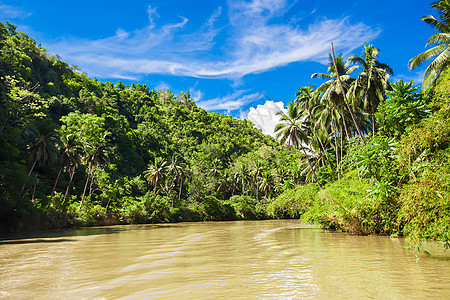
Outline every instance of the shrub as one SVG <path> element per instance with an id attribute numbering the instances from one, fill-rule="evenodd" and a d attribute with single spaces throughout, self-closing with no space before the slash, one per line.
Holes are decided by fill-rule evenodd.
<path id="1" fill-rule="evenodd" d="M 88 202 L 85 201 L 82 205 L 80 202 L 73 203 L 68 207 L 69 215 L 69 223 L 76 226 L 93 226 L 103 224 L 107 216 L 104 208 L 100 205 Z"/>
<path id="2" fill-rule="evenodd" d="M 270 217 L 275 218 L 298 218 L 302 215 L 313 206 L 315 200 L 317 195 L 318 189 L 315 184 L 311 184 L 303 186 L 297 186 L 296 188 L 288 190 L 284 192 L 279 196 L 270 202 L 267 207 L 267 213 Z"/>
<path id="3" fill-rule="evenodd" d="M 267 218 L 264 206 L 260 205 L 256 200 L 256 199 L 250 196 L 235 195 L 230 198 L 227 202 L 236 210 L 236 214 L 240 219 L 251 220 L 258 220 Z"/>
<path id="4" fill-rule="evenodd" d="M 445 247 L 450 248 L 450 152 L 448 149 L 435 159 L 430 167 L 428 172 L 423 172 L 420 177 L 412 181 L 403 188 L 399 199 L 402 205 L 400 212 L 399 223 L 405 226 L 403 232 L 407 237 L 410 247 L 420 248 L 422 240 L 433 240 L 443 242 Z"/>
<path id="5" fill-rule="evenodd" d="M 374 192 L 377 187 L 375 183 L 366 179 L 360 179 L 353 173 L 347 173 L 343 178 L 327 186 L 322 190 L 318 192 L 312 207 L 303 214 L 302 219 L 309 222 L 316 222 L 322 224 L 325 228 L 341 230 L 357 234 L 388 234 L 396 227 L 398 205 L 396 204 L 395 195 L 389 194 L 388 197 L 381 196 Z"/>

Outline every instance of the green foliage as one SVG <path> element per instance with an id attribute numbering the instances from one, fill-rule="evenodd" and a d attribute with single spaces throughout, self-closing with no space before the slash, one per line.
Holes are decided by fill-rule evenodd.
<path id="1" fill-rule="evenodd" d="M 268 205 L 267 210 L 268 215 L 273 218 L 300 218 L 306 211 L 310 210 L 314 203 L 319 190 L 316 185 L 312 184 L 308 184 L 310 185 L 298 186 L 294 189 L 290 189 L 285 191 L 275 199 L 272 199 Z"/>
<path id="2" fill-rule="evenodd" d="M 349 173 L 343 178 L 330 184 L 317 194 L 316 199 L 311 209 L 306 212 L 301 218 L 309 222 L 318 222 L 322 224 L 327 228 L 336 229 L 358 234 L 390 234 L 396 231 L 397 221 L 397 206 L 395 198 L 374 197 L 370 195 L 370 191 L 374 189 L 374 184 L 367 180 L 360 180 L 356 174 Z"/>
<path id="3" fill-rule="evenodd" d="M 248 196 L 236 196 L 238 195 L 232 197 L 228 200 L 228 204 L 232 205 L 235 209 L 239 218 L 239 219 L 252 220 L 258 220 L 266 218 L 266 214 L 265 210 L 263 206 L 257 202 L 255 198 Z"/>
<path id="4" fill-rule="evenodd" d="M 368 140 L 366 138 L 366 144 L 362 144 L 356 139 L 352 140 L 347 153 L 342 162 L 342 169 L 347 172 L 355 169 L 360 177 L 369 178 L 373 178 L 377 181 L 389 182 L 393 184 L 398 182 L 399 176 L 396 170 L 396 156 L 395 151 L 397 148 L 397 143 L 395 139 L 382 136 L 375 136 Z"/>
<path id="5" fill-rule="evenodd" d="M 406 128 L 410 126 L 418 123 L 429 114 L 430 111 L 422 99 L 422 96 L 416 92 L 419 88 L 413 88 L 413 80 L 406 84 L 403 80 L 399 80 L 398 82 L 391 84 L 392 91 L 386 91 L 386 94 L 390 97 L 382 103 L 381 103 L 376 114 L 377 125 L 380 133 L 386 136 L 398 138 L 405 133 Z"/>
<path id="6" fill-rule="evenodd" d="M 404 225 L 404 234 L 408 236 L 408 240 L 411 246 L 419 248 L 422 241 L 427 240 L 433 240 L 443 242 L 446 247 L 450 249 L 450 152 L 448 148 L 445 152 L 440 152 L 438 156 L 432 160 L 432 162 L 427 171 L 422 173 L 421 176 L 407 184 L 402 190 L 399 200 L 402 204 L 400 214 L 400 218 L 399 222 Z"/>
<path id="7" fill-rule="evenodd" d="M 433 115 L 426 119 L 410 130 L 402 137 L 400 147 L 398 152 L 400 160 L 404 166 L 410 168 L 416 161 L 419 158 L 424 154 L 440 150 L 445 149 L 450 145 L 450 113 L 449 106 L 447 106 L 434 113 Z"/>
<path id="8" fill-rule="evenodd" d="M 71 225 L 76 226 L 94 226 L 98 224 L 104 224 L 107 217 L 105 210 L 101 205 L 90 203 L 85 203 L 75 202 L 68 206 L 69 216 L 70 216 L 68 221 Z"/>
<path id="9" fill-rule="evenodd" d="M 44 227 L 58 226 L 66 224 L 87 225 L 121 222 L 158 222 L 206 219 L 224 220 L 237 218 L 233 207 L 220 199 L 226 200 L 242 188 L 245 193 L 264 195 L 264 199 L 270 197 L 273 187 L 270 180 L 260 189 L 260 171 L 244 180 L 244 187 L 237 187 L 228 168 L 241 156 L 266 145 L 270 153 L 277 143 L 270 137 L 264 135 L 249 122 L 214 113 L 209 113 L 197 107 L 187 91 L 177 96 L 169 92 L 155 91 L 142 84 L 125 85 L 121 83 L 101 82 L 76 71 L 56 56 L 50 56 L 26 34 L 17 32 L 14 25 L 0 23 L 0 168 L 0 230 L 18 230 L 23 219 L 36 215 L 35 221 Z M 275 165 L 273 154 L 270 161 Z"/>
<path id="10" fill-rule="evenodd" d="M 212 196 L 205 196 L 202 200 L 200 205 L 200 209 L 204 215 L 204 220 L 214 220 L 218 221 L 225 220 L 233 220 L 237 219 L 236 212 L 233 206 L 228 203 L 223 202 Z"/>
<path id="11" fill-rule="evenodd" d="M 449 67 L 450 63 L 450 49 L 449 45 L 450 39 L 450 6 L 447 0 L 436 0 L 430 7 L 438 11 L 439 19 L 429 14 L 423 17 L 421 19 L 437 31 L 437 32 L 429 38 L 426 46 L 435 46 L 416 56 L 409 61 L 409 66 L 411 70 L 431 59 L 432 61 L 426 69 L 423 77 L 423 89 L 425 90 L 430 88 L 443 71 Z"/>

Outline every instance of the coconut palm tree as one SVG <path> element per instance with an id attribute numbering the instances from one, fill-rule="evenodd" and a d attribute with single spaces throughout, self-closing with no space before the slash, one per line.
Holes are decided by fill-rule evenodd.
<path id="1" fill-rule="evenodd" d="M 160 157 L 156 157 L 153 165 L 150 165 L 146 171 L 144 171 L 144 177 L 148 182 L 150 184 L 154 186 L 154 194 L 156 194 L 156 190 L 159 184 L 163 183 L 167 173 L 167 161 L 164 159 Z"/>
<path id="2" fill-rule="evenodd" d="M 312 170 L 317 183 L 318 183 L 320 190 L 321 187 L 314 170 L 311 166 L 309 159 L 309 157 L 303 144 L 308 142 L 308 133 L 309 129 L 305 127 L 305 124 L 302 119 L 303 113 L 295 103 L 296 102 L 290 102 L 288 105 L 288 109 L 287 114 L 281 111 L 276 114 L 281 116 L 279 123 L 275 127 L 274 131 L 276 135 L 276 138 L 280 140 L 283 144 L 288 140 L 288 144 L 301 149 L 305 155 Z"/>
<path id="3" fill-rule="evenodd" d="M 31 167 L 28 173 L 28 178 L 36 166 L 42 163 L 46 163 L 48 161 L 56 160 L 58 152 L 57 145 L 60 141 L 57 135 L 56 131 L 54 131 L 51 125 L 51 120 L 47 119 L 39 120 L 36 124 L 36 126 L 28 126 L 26 132 L 27 137 L 25 141 L 27 145 L 27 149 L 29 152 L 29 159 L 33 162 Z M 22 187 L 21 191 L 23 191 L 25 187 L 25 183 Z"/>
<path id="4" fill-rule="evenodd" d="M 315 87 L 314 85 L 307 85 L 309 86 L 302 87 L 297 91 L 295 103 L 303 110 L 307 111 L 308 112 L 308 116 L 309 122 L 312 122 L 312 113 L 314 108 L 319 102 L 319 96 L 320 96 L 318 92 L 316 92 Z"/>
<path id="5" fill-rule="evenodd" d="M 332 55 L 330 52 L 327 74 L 323 73 L 315 73 L 311 75 L 311 78 L 320 78 L 328 80 L 317 88 L 317 92 L 322 93 L 322 102 L 327 104 L 332 110 L 338 111 L 341 116 L 340 118 L 339 127 L 343 126 L 347 135 L 347 138 L 350 138 L 345 117 L 344 108 L 344 93 L 346 93 L 352 80 L 350 76 L 359 66 L 350 66 L 351 62 L 347 60 L 345 63 L 342 54 L 339 54 L 334 60 Z M 352 113 L 351 109 L 349 113 Z"/>
<path id="6" fill-rule="evenodd" d="M 337 110 L 332 107 L 328 106 L 328 103 L 321 103 L 315 107 L 313 113 L 316 119 L 314 128 L 312 128 L 314 135 L 311 136 L 312 138 L 311 142 L 315 142 L 315 140 L 319 142 L 321 146 L 324 155 L 328 157 L 327 147 L 327 143 L 329 140 L 331 144 L 334 139 L 335 160 L 336 164 L 336 171 L 339 179 L 339 167 L 343 152 L 342 146 L 343 142 L 342 135 L 342 130 L 339 130 L 339 125 L 342 121 L 341 120 L 342 116 Z M 338 139 L 339 135 L 342 138 Z"/>
<path id="7" fill-rule="evenodd" d="M 350 89 L 348 92 L 356 107 L 359 107 L 358 103 L 361 99 L 363 102 L 363 110 L 367 113 L 371 115 L 372 123 L 372 134 L 375 135 L 375 112 L 380 103 L 385 100 L 385 95 L 384 91 L 388 89 L 390 75 L 393 75 L 393 70 L 386 64 L 378 62 L 379 49 L 369 44 L 370 45 L 365 44 L 364 47 L 363 57 L 357 56 L 352 56 L 348 59 L 351 63 L 361 65 L 363 69 L 354 82 L 352 82 Z"/>
<path id="8" fill-rule="evenodd" d="M 433 85 L 435 81 L 444 69 L 448 67 L 450 63 L 450 0 L 441 0 L 434 2 L 431 6 L 431 8 L 438 10 L 440 21 L 431 15 L 422 16 L 422 20 L 438 31 L 428 39 L 426 47 L 433 46 L 433 47 L 414 57 L 409 62 L 409 68 L 413 69 L 421 65 L 426 61 L 433 60 L 424 72 L 423 81 L 423 89 L 427 89 Z"/>
<path id="9" fill-rule="evenodd" d="M 234 177 L 235 182 L 241 184 L 242 191 L 242 195 L 245 195 L 245 191 L 246 191 L 245 187 L 246 181 L 247 183 L 250 177 L 250 171 L 246 164 L 242 163 L 240 164 L 238 164 L 237 167 Z"/>
<path id="10" fill-rule="evenodd" d="M 252 179 L 255 186 L 256 194 L 256 199 L 258 203 L 259 199 L 259 181 L 262 174 L 264 170 L 264 167 L 261 161 L 257 160 L 257 162 L 256 160 L 253 166 L 252 164 L 251 173 Z"/>
<path id="11" fill-rule="evenodd" d="M 70 175 L 69 186 L 71 184 L 75 170 L 79 162 L 80 155 L 79 154 L 79 148 L 77 144 L 77 139 L 74 135 L 70 134 L 66 135 L 63 134 L 61 137 L 62 146 L 58 160 L 60 167 L 57 177 L 55 181 L 51 195 L 52 200 L 58 182 L 61 174 L 63 170 L 69 171 Z"/>
<path id="12" fill-rule="evenodd" d="M 81 204 L 85 201 L 84 200 L 89 180 L 90 181 L 89 200 L 92 195 L 93 189 L 92 190 L 93 183 L 97 170 L 105 164 L 108 158 L 107 156 L 108 150 L 104 146 L 100 145 L 95 145 L 91 143 L 87 143 L 84 147 L 85 153 L 84 157 L 84 161 L 87 165 L 88 169 L 88 172 L 83 192 L 82 197 Z"/>
<path id="13" fill-rule="evenodd" d="M 266 205 L 268 193 L 272 190 L 273 186 L 273 175 L 270 171 L 266 170 L 261 174 L 261 178 L 259 182 L 259 189 L 263 191 L 264 191 L 264 205 Z"/>
<path id="14" fill-rule="evenodd" d="M 322 132 L 319 128 L 317 121 L 317 118 L 314 118 L 314 110 L 320 103 L 320 95 L 313 85 L 309 85 L 304 87 L 301 87 L 297 93 L 297 96 L 295 101 L 298 106 L 302 109 L 308 112 L 308 116 L 307 121 L 309 122 L 311 131 L 311 138 L 319 134 L 323 136 Z M 325 152 L 323 143 L 321 138 L 316 140 L 321 143 L 321 147 Z"/>
<path id="15" fill-rule="evenodd" d="M 183 163 L 180 161 L 179 156 L 175 155 L 173 155 L 170 163 L 167 167 L 167 175 L 172 176 L 177 182 L 179 186 L 178 201 L 180 201 L 181 197 L 182 186 L 184 181 L 185 176 L 184 171 Z M 172 198 L 172 208 L 173 206 L 173 200 Z"/>

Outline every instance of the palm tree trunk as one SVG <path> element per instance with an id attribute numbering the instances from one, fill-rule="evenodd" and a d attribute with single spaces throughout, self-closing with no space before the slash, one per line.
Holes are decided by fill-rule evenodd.
<path id="1" fill-rule="evenodd" d="M 71 184 L 75 173 L 75 169 L 71 169 L 70 173 L 70 177 L 68 185 L 66 189 L 66 192 L 65 193 L 63 205 L 64 205 L 69 194 Z"/>
<path id="2" fill-rule="evenodd" d="M 258 196 L 258 185 L 255 177 L 255 181 L 256 195 L 256 201 L 258 202 L 259 201 Z"/>
<path id="3" fill-rule="evenodd" d="M 182 185 L 181 180 L 179 180 L 179 184 L 180 188 L 179 186 L 179 191 L 178 198 L 180 204 L 181 199 Z"/>
<path id="4" fill-rule="evenodd" d="M 90 181 L 89 192 L 88 196 L 88 200 L 90 201 L 93 191 L 92 186 L 93 188 L 93 181 L 95 177 L 96 176 L 92 175 Z M 94 171 L 93 174 L 95 173 Z"/>
<path id="5" fill-rule="evenodd" d="M 49 200 L 52 200 L 56 187 L 57 184 L 59 180 L 60 176 L 61 173 L 63 168 L 65 167 L 63 166 L 62 166 L 59 171 L 55 182 L 53 188 L 51 195 L 51 199 Z"/>
<path id="6" fill-rule="evenodd" d="M 36 157 L 30 170 L 27 177 L 29 177 L 30 176 L 32 172 L 35 167 L 36 164 L 38 160 L 38 158 Z M 21 189 L 21 193 L 22 193 L 25 187 L 25 184 L 24 184 Z"/>
<path id="7" fill-rule="evenodd" d="M 82 199 L 80 205 L 80 209 L 81 207 L 81 203 L 82 205 L 85 197 L 85 195 L 87 188 L 87 187 L 91 174 L 91 168 L 88 169 L 88 174 L 85 184 L 82 196 Z"/>
<path id="8" fill-rule="evenodd" d="M 350 137 L 348 131 L 346 122 L 344 114 L 344 108 L 342 102 L 340 106 L 341 108 L 341 113 L 343 121 L 343 123 L 347 139 L 348 140 L 350 140 Z"/>
<path id="9" fill-rule="evenodd" d="M 28 174 L 28 176 L 30 176 L 38 160 L 38 157 L 36 157 L 32 166 Z"/>
<path id="10" fill-rule="evenodd" d="M 37 180 L 37 174 L 35 174 L 35 181 L 33 189 L 32 200 L 33 203 L 34 201 L 36 188 Z"/>
<path id="11" fill-rule="evenodd" d="M 335 143 L 335 147 L 336 163 L 336 170 L 339 180 L 339 155 L 338 144 L 336 135 L 337 135 L 335 123 L 334 122 L 332 123 L 333 127 Z"/>
<path id="12" fill-rule="evenodd" d="M 375 106 L 371 105 L 371 109 L 372 125 L 372 136 L 375 136 L 375 122 L 374 107 Z"/>
<path id="13" fill-rule="evenodd" d="M 305 155 L 307 159 L 307 161 L 312 172 L 317 183 L 319 187 L 319 189 L 323 189 L 322 188 L 319 182 L 315 172 L 312 166 L 308 155 L 307 154 L 305 149 L 301 143 L 300 142 L 300 146 Z"/>
<path id="14" fill-rule="evenodd" d="M 331 43 L 332 51 L 332 55 L 333 61 L 335 68 L 337 77 L 340 84 L 343 95 L 348 109 L 352 117 L 353 122 L 363 143 L 364 145 L 365 143 L 365 142 L 358 125 L 356 121 L 352 111 L 349 104 L 345 93 L 344 92 L 343 87 L 338 70 L 336 64 L 335 56 L 334 51 L 333 43 Z"/>
<path id="15" fill-rule="evenodd" d="M 343 157 L 343 135 L 342 124 L 340 127 L 340 148 L 341 146 L 340 151 L 340 156 L 342 160 Z"/>

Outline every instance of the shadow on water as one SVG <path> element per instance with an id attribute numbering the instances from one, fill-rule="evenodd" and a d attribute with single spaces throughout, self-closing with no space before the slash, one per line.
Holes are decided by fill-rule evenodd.
<path id="1" fill-rule="evenodd" d="M 78 241 L 75 239 L 54 239 L 50 240 L 46 239 L 33 239 L 31 240 L 14 240 L 0 241 L 0 246 L 3 245 L 23 244 L 46 243 L 52 243 L 67 242 Z"/>
<path id="2" fill-rule="evenodd" d="M 179 227 L 178 223 L 173 223 L 169 224 L 153 224 L 131 225 L 119 225 L 96 227 L 90 227 L 71 229 L 58 229 L 52 230 L 18 234 L 9 234 L 0 236 L 0 245 L 13 244 L 49 243 L 76 241 L 75 239 L 68 239 L 68 237 L 85 236 L 98 235 L 115 234 L 123 232 L 139 230 L 153 230 L 161 228 Z"/>
<path id="3" fill-rule="evenodd" d="M 425 255 L 419 259 L 435 260 L 438 261 L 450 261 L 450 256 L 446 256 L 441 254 L 436 255 L 430 254 L 432 255 Z"/>

